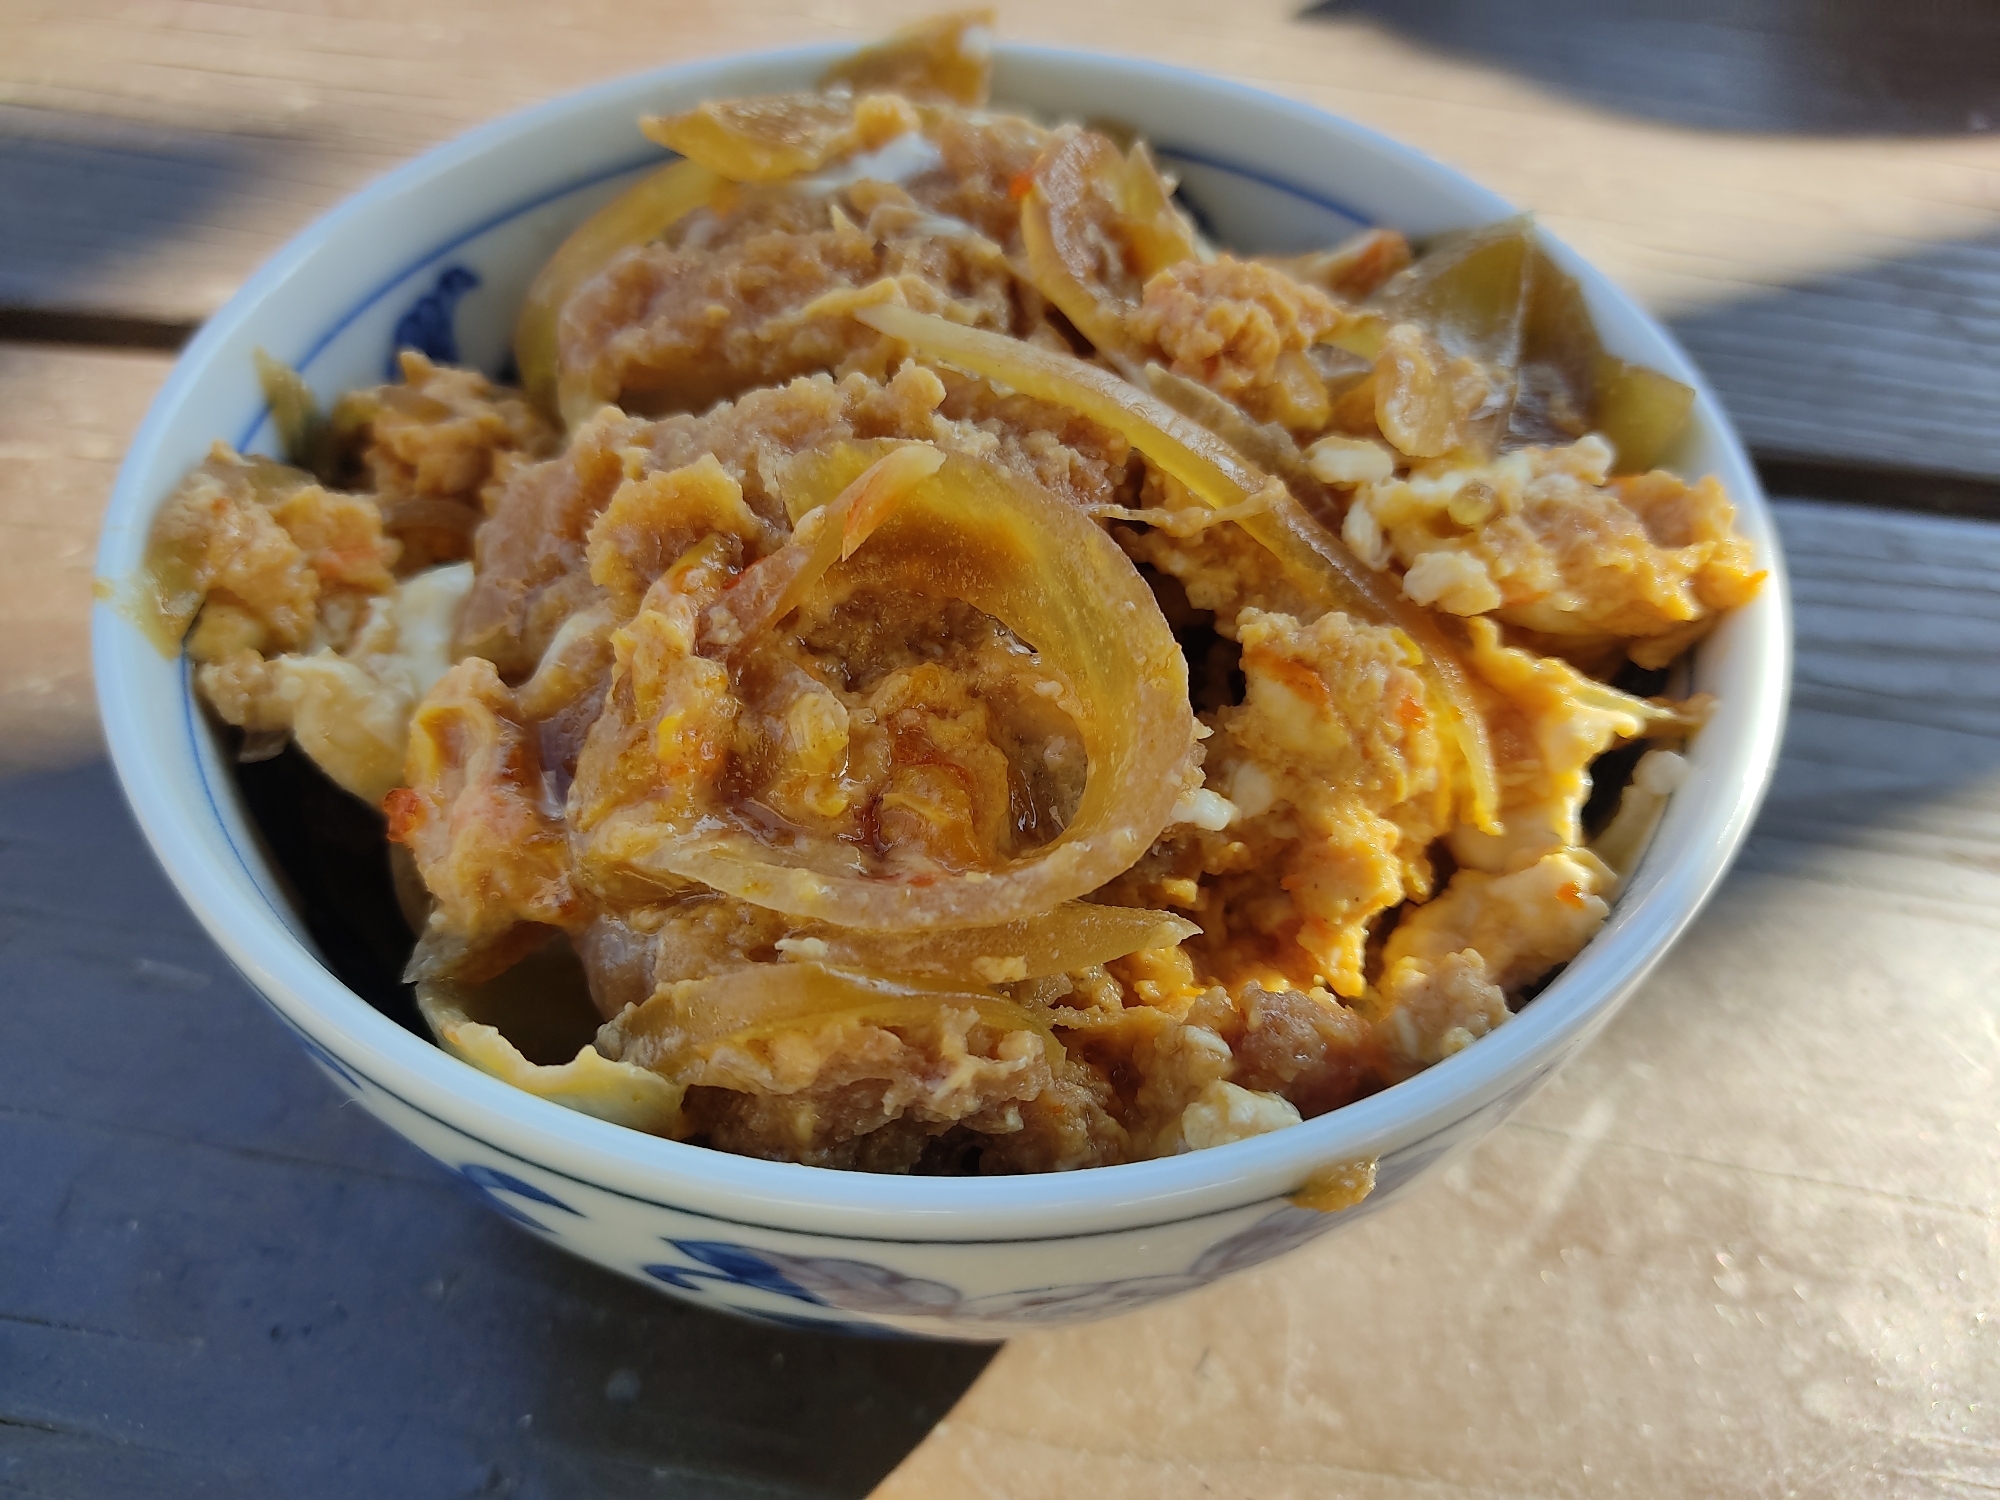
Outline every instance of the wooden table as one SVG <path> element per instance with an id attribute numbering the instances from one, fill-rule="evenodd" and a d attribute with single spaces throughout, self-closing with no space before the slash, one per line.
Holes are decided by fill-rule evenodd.
<path id="1" fill-rule="evenodd" d="M 908 10 L 864 0 L 627 6 L 600 0 L 346 0 L 340 7 L 191 0 L 0 0 L 0 632 L 0 1097 L 0 1495 L 648 1495 L 937 1497 L 1967 1495 L 2000 1488 L 2000 528 L 2000 259 L 2000 19 L 1989 9 L 1754 1 L 1323 4 L 1019 0 L 1003 16 L 1007 33 L 1187 62 L 1324 104 L 1417 143 L 1512 195 L 1668 314 L 1720 387 L 1773 482 L 1797 587 L 1801 667 L 1779 783 L 1743 862 L 1701 924 L 1606 1036 L 1485 1145 L 1406 1205 L 1330 1242 L 1177 1304 L 992 1350 L 850 1342 L 747 1328 L 652 1297 L 519 1235 L 323 1085 L 182 911 L 134 833 L 100 757 L 84 645 L 94 527 L 120 452 L 182 338 L 285 236 L 372 174 L 500 110 L 659 60 L 877 29 Z"/>

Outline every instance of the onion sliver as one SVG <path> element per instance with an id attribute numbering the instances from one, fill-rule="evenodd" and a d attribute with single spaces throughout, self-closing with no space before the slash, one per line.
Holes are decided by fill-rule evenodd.
<path id="1" fill-rule="evenodd" d="M 912 97 L 939 96 L 973 108 L 986 103 L 991 71 L 991 35 L 996 19 L 993 9 L 981 8 L 926 18 L 899 29 L 882 42 L 863 48 L 829 69 L 820 79 L 821 89 L 846 89 L 858 94 L 891 90 Z"/>
<path id="2" fill-rule="evenodd" d="M 812 171 L 856 145 L 856 100 L 849 94 L 792 93 L 705 102 L 679 115 L 644 118 L 642 128 L 649 138 L 737 183 L 775 182 Z"/>
<path id="3" fill-rule="evenodd" d="M 873 587 L 961 600 L 1004 624 L 1069 683 L 1088 767 L 1083 792 L 1063 831 L 1048 844 L 1000 868 L 956 872 L 936 867 L 911 876 L 869 867 L 852 846 L 824 841 L 780 849 L 760 833 L 712 814 L 680 824 L 639 821 L 615 831 L 620 860 L 641 875 L 689 878 L 745 900 L 792 915 L 877 931 L 991 926 L 1035 915 L 1095 889 L 1131 867 L 1165 828 L 1192 778 L 1195 731 L 1183 656 L 1149 588 L 1124 553 L 1084 513 L 1003 467 L 953 455 L 935 473 L 910 487 L 860 550 L 832 573 L 859 588 Z M 786 486 L 834 497 L 900 444 L 882 440 L 843 444 L 787 465 Z"/>
<path id="4" fill-rule="evenodd" d="M 1026 274 L 1032 286 L 1057 307 L 1094 346 L 1108 357 L 1133 365 L 1140 356 L 1139 345 L 1126 334 L 1118 309 L 1109 305 L 1107 299 L 1084 283 L 1081 277 L 1064 262 L 1055 243 L 1049 207 L 1039 188 L 1034 188 L 1023 202 L 1021 226 Z"/>
<path id="5" fill-rule="evenodd" d="M 1140 345 L 1126 331 L 1125 314 L 1150 276 L 1197 255 L 1194 239 L 1142 142 L 1125 155 L 1094 131 L 1061 132 L 1038 162 L 1022 204 L 1020 221 L 1027 278 L 1072 321 L 1098 351 L 1123 367 L 1137 368 L 1144 358 Z M 1127 282 L 1123 287 L 1105 284 L 1107 280 Z"/>
<path id="6" fill-rule="evenodd" d="M 1467 772 L 1472 821 L 1485 831 L 1496 831 L 1497 785 L 1484 722 L 1459 655 L 1435 619 L 1358 561 L 1338 538 L 1312 519 L 1279 481 L 1257 470 L 1208 429 L 1115 374 L 1071 356 L 892 304 L 881 304 L 855 312 L 857 319 L 927 355 L 1030 396 L 1066 407 L 1126 437 L 1147 458 L 1215 509 L 1228 509 L 1260 496 L 1269 502 L 1261 513 L 1240 517 L 1238 523 L 1277 557 L 1290 574 L 1328 605 L 1404 630 L 1419 646 L 1448 709 Z"/>
<path id="7" fill-rule="evenodd" d="M 937 987 L 845 972 L 815 963 L 754 964 L 709 978 L 672 983 L 610 1024 L 623 1058 L 669 1075 L 722 1042 L 746 1042 L 813 1023 L 847 1021 L 886 1026 L 928 1024 L 945 1008 L 974 1008 L 986 1024 L 1001 1032 L 1028 1031 L 1039 1037 L 1052 1068 L 1061 1062 L 1064 1052 L 1045 1021 L 1022 1005 L 988 992 Z"/>
<path id="8" fill-rule="evenodd" d="M 1289 432 L 1280 425 L 1257 422 L 1232 401 L 1204 385 L 1163 368 L 1154 361 L 1144 365 L 1142 387 L 1169 406 L 1209 429 L 1253 464 L 1280 478 L 1296 497 L 1306 502 L 1310 513 L 1323 517 L 1330 502 L 1325 485 L 1308 468 L 1303 453 Z"/>
<path id="9" fill-rule="evenodd" d="M 801 518 L 787 544 L 746 571 L 709 611 L 701 630 L 704 642 L 732 653 L 752 644 L 798 605 L 833 563 L 851 556 L 913 486 L 934 475 L 944 462 L 944 453 L 929 444 L 897 444 L 849 483 L 832 502 L 817 506 Z"/>
<path id="10" fill-rule="evenodd" d="M 788 956 L 876 974 L 932 979 L 975 978 L 984 983 L 1003 983 L 1074 972 L 1144 950 L 1176 946 L 1201 930 L 1196 924 L 1169 912 L 1070 901 L 1040 915 L 997 926 L 941 932 L 868 933 L 816 925 L 782 942 L 781 948 Z"/>
<path id="11" fill-rule="evenodd" d="M 514 350 L 523 388 L 546 412 L 558 413 L 558 324 L 562 307 L 581 284 L 602 269 L 618 251 L 653 240 L 685 215 L 711 202 L 723 179 L 695 161 L 677 160 L 655 171 L 602 208 L 572 232 L 541 269 L 529 289 L 514 333 Z"/>
<path id="12" fill-rule="evenodd" d="M 654 1134 L 671 1136 L 680 1133 L 682 1088 L 661 1075 L 628 1062 L 610 1060 L 586 1044 L 571 1061 L 539 1066 L 525 1057 L 501 1030 L 469 1016 L 469 991 L 448 981 L 418 981 L 416 992 L 419 1009 L 440 1045 L 460 1060 L 529 1094 L 601 1119 Z"/>

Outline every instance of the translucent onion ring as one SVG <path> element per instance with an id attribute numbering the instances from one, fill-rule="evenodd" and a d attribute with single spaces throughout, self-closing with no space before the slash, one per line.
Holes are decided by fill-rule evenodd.
<path id="1" fill-rule="evenodd" d="M 693 161 L 677 160 L 655 171 L 592 215 L 569 235 L 542 268 L 529 288 L 515 329 L 514 351 L 523 389 L 546 413 L 566 415 L 559 392 L 558 325 L 562 308 L 574 292 L 622 250 L 651 241 L 687 214 L 710 203 L 723 182 L 718 175 Z"/>
<path id="2" fill-rule="evenodd" d="M 795 960 L 818 962 L 877 975 L 936 980 L 976 978 L 985 983 L 1004 983 L 1070 973 L 1145 950 L 1176 946 L 1201 930 L 1195 923 L 1165 911 L 1078 902 L 1069 902 L 1038 915 L 998 926 L 953 931 L 869 933 L 814 924 L 780 943 L 780 950 Z"/>
<path id="3" fill-rule="evenodd" d="M 615 815 L 604 827 L 621 863 L 641 875 L 693 881 L 786 914 L 872 931 L 982 927 L 1025 918 L 1092 891 L 1131 867 L 1162 832 L 1193 775 L 1195 732 L 1183 656 L 1150 590 L 1125 554 L 1084 513 L 1009 470 L 952 455 L 935 474 L 912 486 L 841 573 L 863 584 L 960 599 L 1006 625 L 1068 681 L 1081 708 L 1076 725 L 1089 765 L 1082 797 L 1061 834 L 1032 854 L 998 869 L 899 875 L 868 870 L 843 846 L 844 869 L 813 868 L 751 830 L 710 815 L 685 828 Z M 786 483 L 811 495 L 833 497 L 901 444 L 881 440 L 841 445 L 790 464 Z"/>
<path id="4" fill-rule="evenodd" d="M 644 1003 L 625 1012 L 609 1025 L 623 1059 L 671 1077 L 720 1043 L 749 1041 L 816 1022 L 851 1021 L 885 1026 L 926 1024 L 947 1007 L 974 1008 L 985 1023 L 1002 1032 L 1030 1031 L 1039 1038 L 1052 1068 L 1060 1065 L 1065 1054 L 1045 1020 L 1026 1007 L 984 990 L 927 985 L 852 973 L 809 962 L 749 965 L 713 977 L 665 985 Z"/>
<path id="5" fill-rule="evenodd" d="M 587 1044 L 565 1063 L 541 1065 L 531 1062 L 501 1029 L 474 1018 L 479 988 L 433 979 L 416 982 L 417 1007 L 442 1048 L 471 1066 L 532 1095 L 595 1117 L 657 1135 L 680 1135 L 682 1088 L 654 1071 L 606 1058 Z"/>
<path id="6" fill-rule="evenodd" d="M 1499 831 L 1497 784 L 1484 722 L 1459 655 L 1436 620 L 1360 563 L 1339 539 L 1311 518 L 1280 482 L 1257 470 L 1209 430 L 1111 372 L 1072 356 L 891 304 L 881 304 L 855 312 L 856 319 L 932 357 L 1041 400 L 1066 407 L 1126 437 L 1141 453 L 1211 506 L 1223 510 L 1260 496 L 1269 499 L 1267 509 L 1237 521 L 1325 604 L 1402 630 L 1422 648 L 1431 676 L 1446 704 L 1467 773 L 1471 820 L 1484 831 Z"/>
<path id="7" fill-rule="evenodd" d="M 1098 351 L 1122 367 L 1137 370 L 1146 353 L 1125 328 L 1125 310 L 1109 291 L 1087 279 L 1085 265 L 1092 247 L 1063 218 L 1049 189 L 1066 190 L 1071 199 L 1082 199 L 1094 182 L 1116 202 L 1129 272 L 1138 283 L 1197 254 L 1196 245 L 1143 143 L 1135 143 L 1128 156 L 1094 133 L 1078 132 L 1057 139 L 1037 164 L 1022 204 L 1020 222 L 1027 279 L 1077 327 Z"/>
<path id="8" fill-rule="evenodd" d="M 901 28 L 882 41 L 861 49 L 824 73 L 819 81 L 821 89 L 845 89 L 856 94 L 891 90 L 912 97 L 937 96 L 971 108 L 986 104 L 990 87 L 992 30 L 997 21 L 994 9 L 980 8 L 928 17 Z"/>
<path id="9" fill-rule="evenodd" d="M 1118 310 L 1065 264 L 1056 246 L 1048 202 L 1037 185 L 1023 201 L 1021 222 L 1026 280 L 1061 311 L 1098 351 L 1124 364 L 1135 366 L 1143 353 L 1137 343 L 1126 335 Z"/>
<path id="10" fill-rule="evenodd" d="M 645 117 L 640 124 L 647 137 L 687 158 L 704 164 L 725 179 L 741 183 L 777 182 L 815 170 L 856 146 L 856 101 L 852 96 L 800 92 L 702 102 L 691 110 L 672 116 Z"/>

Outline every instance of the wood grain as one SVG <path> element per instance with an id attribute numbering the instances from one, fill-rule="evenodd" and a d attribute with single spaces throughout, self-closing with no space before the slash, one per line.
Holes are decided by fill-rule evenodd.
<path id="1" fill-rule="evenodd" d="M 1030 1497 L 1576 1496 L 1971 1496 L 2000 1486 L 2000 1233 L 2000 528 L 1786 502 L 1779 509 L 1799 602 L 1797 694 L 1776 787 L 1745 856 L 1708 913 L 1608 1032 L 1507 1125 L 1410 1203 L 1298 1256 L 1182 1302 L 1094 1327 L 1023 1337 L 1007 1346 L 956 1410 L 876 1493 L 877 1500 Z"/>
<path id="2" fill-rule="evenodd" d="M 1945 4 L 1888 7 L 1866 0 L 1625 0 L 1539 0 L 1532 6 L 1469 6 L 1454 0 L 1319 0 L 1302 14 L 1313 17 L 1367 19 L 1431 50 L 1503 66 L 1553 91 L 1606 109 L 1691 128 L 1758 134 L 1809 134 L 1860 137 L 1948 134 L 2000 124 L 2000 76 L 1966 63 L 2000 45 L 2000 16 L 1985 6 Z"/>
<path id="3" fill-rule="evenodd" d="M 1304 15 L 1275 0 L 1217 8 L 1189 0 L 1109 0 L 1090 7 L 1015 0 L 1002 17 L 1009 36 L 1134 53 L 1243 78 L 1333 109 L 1414 143 L 1540 211 L 1545 222 L 1678 323 L 1758 447 L 1979 474 L 2000 474 L 2000 380 L 1989 357 L 2000 293 L 2000 136 L 1990 68 L 1994 19 L 1977 6 L 1946 27 L 1865 17 L 1809 0 L 1762 0 L 1757 6 L 1499 7 L 1482 23 L 1479 7 L 1340 5 Z M 495 0 L 472 11 L 437 0 L 351 0 L 334 10 L 301 0 L 259 5 L 213 0 L 0 0 L 0 200 L 34 208 L 0 217 L 0 303 L 116 314 L 173 326 L 204 316 L 292 231 L 373 175 L 471 124 L 595 79 L 661 61 L 829 37 L 862 37 L 919 8 L 870 0 L 748 0 L 646 8 L 595 0 Z"/>
<path id="4" fill-rule="evenodd" d="M 990 1355 L 986 1348 L 858 1341 L 760 1327 L 674 1302 L 557 1251 L 505 1222 L 447 1174 L 338 1096 L 194 924 L 132 827 L 107 767 L 93 764 L 0 780 L 0 1308 L 0 1494 L 92 1500 L 192 1496 L 345 1500 L 366 1496 L 695 1496 L 739 1500 L 859 1498 L 944 1412 Z"/>
<path id="5" fill-rule="evenodd" d="M 89 671 L 87 617 L 92 598 L 92 563 L 100 521 L 123 450 L 170 365 L 160 354 L 0 344 L 0 637 L 9 643 L 0 657 L 0 772 L 73 763 L 102 753 Z"/>

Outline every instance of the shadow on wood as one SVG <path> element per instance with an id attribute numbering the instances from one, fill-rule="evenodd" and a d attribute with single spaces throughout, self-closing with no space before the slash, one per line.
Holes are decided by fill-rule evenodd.
<path id="1" fill-rule="evenodd" d="M 0 337 L 173 349 L 180 345 L 196 325 L 190 319 L 153 316 L 140 295 L 120 295 L 125 279 L 145 272 L 164 244 L 241 233 L 244 206 L 285 199 L 287 181 L 311 180 L 310 147 L 303 141 L 272 136 L 172 129 L 83 113 L 0 105 L 0 202 L 10 207 L 0 218 Z"/>
<path id="2" fill-rule="evenodd" d="M 943 1415 L 991 1356 L 989 1348 L 857 1341 L 766 1329 L 677 1304 L 537 1243 L 473 1201 L 450 1177 L 334 1095 L 186 914 L 133 829 L 108 769 L 100 765 L 0 782 L 0 1368 L 0 1485 L 39 1494 L 292 1496 L 429 1495 L 861 1496 Z"/>
<path id="3" fill-rule="evenodd" d="M 2000 371 L 1990 354 L 2000 339 L 2000 236 L 1919 245 L 1842 271 L 1788 285 L 1746 288 L 1743 297 L 1676 318 L 1673 329 L 1722 395 L 1747 442 L 1760 453 L 1805 455 L 1818 462 L 1844 462 L 1981 476 L 2000 475 Z M 1819 495 L 1820 477 L 1807 474 L 1790 493 Z M 1905 504 L 1890 484 L 1873 503 Z"/>
<path id="4" fill-rule="evenodd" d="M 1948 4 L 1892 5 L 1870 0 L 1640 0 L 1608 5 L 1596 0 L 1507 0 L 1324 0 L 1299 12 L 1302 19 L 1367 19 L 1422 45 L 1512 71 L 1600 108 L 1699 129 L 1789 134 L 1946 135 L 2000 128 L 2000 77 L 1991 64 L 2000 49 L 2000 11 L 1965 0 Z"/>

